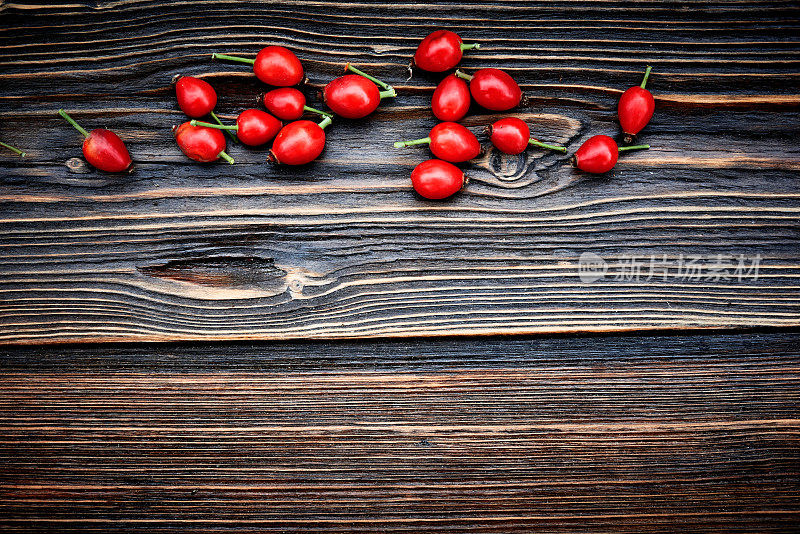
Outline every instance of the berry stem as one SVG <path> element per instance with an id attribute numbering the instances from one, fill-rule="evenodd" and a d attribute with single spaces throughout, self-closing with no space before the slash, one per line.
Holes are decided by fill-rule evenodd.
<path id="1" fill-rule="evenodd" d="M 464 73 L 457 69 L 455 73 L 456 76 L 463 79 L 467 81 L 471 81 L 473 77 L 474 76 L 470 75 Z"/>
<path id="2" fill-rule="evenodd" d="M 417 145 L 424 144 L 428 144 L 432 142 L 430 136 L 425 138 L 407 141 L 399 141 L 394 143 L 394 148 L 400 148 Z"/>
<path id="3" fill-rule="evenodd" d="M 651 145 L 634 145 L 632 146 L 626 146 L 618 147 L 618 151 L 621 152 L 630 150 L 645 149 L 649 149 Z"/>
<path id="4" fill-rule="evenodd" d="M 651 66 L 647 66 L 644 76 L 642 83 L 641 81 L 640 87 L 644 89 L 651 71 L 652 67 Z"/>
<path id="5" fill-rule="evenodd" d="M 382 91 L 379 92 L 379 96 L 382 101 L 383 98 L 392 97 L 396 97 L 396 92 L 391 86 L 388 90 Z"/>
<path id="6" fill-rule="evenodd" d="M 217 129 L 226 130 L 231 130 L 238 131 L 238 126 L 233 125 L 229 126 L 230 125 L 214 124 L 197 120 L 193 120 L 189 122 L 193 126 L 197 126 Z"/>
<path id="7" fill-rule="evenodd" d="M 218 155 L 218 156 L 226 161 L 230 164 L 233 165 L 235 160 L 224 151 L 221 151 Z"/>
<path id="8" fill-rule="evenodd" d="M 0 146 L 2 146 L 12 151 L 17 154 L 21 157 L 23 157 L 27 154 L 25 152 L 17 148 L 3 142 L 0 142 Z"/>
<path id="9" fill-rule="evenodd" d="M 224 125 L 221 121 L 213 111 L 212 111 L 208 114 L 214 119 L 216 123 L 222 126 Z M 236 136 L 232 131 L 228 130 L 226 130 L 226 131 L 231 138 L 235 143 L 238 142 Z"/>
<path id="10" fill-rule="evenodd" d="M 345 71 L 351 71 L 356 74 L 360 75 L 372 81 L 387 91 L 392 90 L 392 87 L 379 79 L 367 74 L 360 70 L 354 67 L 348 62 L 345 67 Z"/>
<path id="11" fill-rule="evenodd" d="M 461 43 L 460 47 L 462 51 L 475 49 L 476 50 L 480 49 L 480 45 L 479 43 L 475 43 L 469 44 Z"/>
<path id="12" fill-rule="evenodd" d="M 331 116 L 325 116 L 322 121 L 318 124 L 323 130 L 329 125 L 333 122 Z"/>
<path id="13" fill-rule="evenodd" d="M 303 108 L 306 111 L 318 114 L 325 117 L 329 117 L 333 116 L 329 113 L 307 106 L 304 105 Z"/>
<path id="14" fill-rule="evenodd" d="M 224 54 L 212 53 L 212 59 L 219 59 L 239 62 L 248 64 L 253 65 L 256 61 L 253 59 L 245 58 Z"/>
<path id="15" fill-rule="evenodd" d="M 564 153 L 566 153 L 566 148 L 561 146 L 551 145 L 543 143 L 535 139 L 531 138 L 528 142 L 532 145 L 547 149 Z"/>
<path id="16" fill-rule="evenodd" d="M 89 133 L 84 129 L 75 121 L 62 109 L 60 109 L 59 114 L 81 133 L 84 137 L 89 138 Z"/>

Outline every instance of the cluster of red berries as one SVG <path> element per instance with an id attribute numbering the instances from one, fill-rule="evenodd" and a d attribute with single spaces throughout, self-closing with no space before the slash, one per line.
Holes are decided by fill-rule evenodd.
<path id="1" fill-rule="evenodd" d="M 301 165 L 315 160 L 323 151 L 326 141 L 325 128 L 332 123 L 333 114 L 307 106 L 306 96 L 296 87 L 307 82 L 302 64 L 293 52 L 281 46 L 267 46 L 252 59 L 214 53 L 211 58 L 251 64 L 257 79 L 274 88 L 259 97 L 267 111 L 248 109 L 239 114 L 234 125 L 224 125 L 214 112 L 218 97 L 213 87 L 202 79 L 180 75 L 173 80 L 179 107 L 191 120 L 172 128 L 176 142 L 185 155 L 196 161 L 211 162 L 222 158 L 233 165 L 234 161 L 225 151 L 226 143 L 222 130 L 248 146 L 260 146 L 272 141 L 268 159 L 276 164 Z M 443 79 L 435 89 L 431 103 L 433 114 L 442 122 L 434 126 L 425 138 L 394 143 L 396 148 L 427 144 L 435 157 L 416 166 L 411 175 L 412 185 L 421 196 L 431 199 L 446 198 L 461 190 L 467 182 L 463 171 L 452 164 L 470 161 L 483 151 L 476 134 L 457 122 L 466 116 L 473 101 L 489 111 L 508 111 L 518 106 L 524 98 L 521 88 L 508 73 L 496 68 L 482 68 L 470 76 L 458 70 Z M 650 146 L 629 144 L 651 119 L 654 109 L 653 95 L 644 88 L 652 68 L 647 67 L 642 83 L 625 91 L 619 101 L 618 114 L 626 145 L 620 146 L 608 135 L 596 135 L 586 140 L 571 158 L 575 166 L 590 173 L 606 173 L 615 166 L 620 152 Z M 322 90 L 322 100 L 335 115 L 350 119 L 363 118 L 372 113 L 384 98 L 397 96 L 395 90 L 384 82 L 359 70 L 347 63 L 344 74 L 329 83 Z M 84 135 L 83 153 L 90 164 L 103 171 L 120 172 L 131 169 L 132 160 L 122 140 L 113 132 L 101 128 L 87 132 L 62 109 L 58 113 Z M 440 29 L 425 37 L 417 48 L 411 65 L 430 72 L 441 73 L 456 68 L 465 50 L 480 49 L 479 44 L 465 44 L 456 33 Z M 566 148 L 541 142 L 531 137 L 529 126 L 517 117 L 500 118 L 486 129 L 489 140 L 497 150 L 507 154 L 519 154 L 531 145 L 566 154 Z M 301 119 L 306 112 L 323 116 L 320 123 Z M 0 144 L 24 156 L 23 152 L 4 143 Z M 216 123 L 199 121 L 208 116 Z"/>
<path id="2" fill-rule="evenodd" d="M 333 114 L 307 106 L 305 95 L 295 87 L 305 82 L 304 70 L 300 61 L 290 50 L 279 46 L 268 46 L 260 51 L 254 60 L 223 54 L 213 54 L 213 58 L 252 64 L 256 77 L 266 84 L 276 88 L 265 93 L 259 99 L 270 113 L 257 109 L 247 109 L 239 114 L 234 125 L 223 125 L 213 112 L 218 97 L 211 85 L 200 79 L 185 76 L 178 79 L 175 85 L 179 106 L 192 120 L 174 128 L 175 140 L 185 155 L 197 161 L 208 162 L 222 158 L 233 164 L 233 159 L 225 153 L 225 138 L 219 130 L 236 131 L 236 137 L 243 143 L 250 146 L 261 146 L 274 139 L 268 158 L 272 162 L 290 165 L 302 165 L 315 160 L 324 149 L 326 138 L 324 130 L 332 122 Z M 383 98 L 396 96 L 394 89 L 381 81 L 347 64 L 345 70 L 353 73 L 339 77 L 327 84 L 323 91 L 323 101 L 334 113 L 346 118 L 362 118 L 373 112 Z M 307 112 L 319 114 L 324 118 L 318 123 L 300 118 Z M 218 124 L 196 120 L 207 115 L 211 116 Z"/>
<path id="3" fill-rule="evenodd" d="M 518 85 L 510 75 L 500 69 L 484 68 L 469 76 L 458 70 L 444 78 L 436 87 L 431 102 L 432 113 L 442 122 L 434 126 L 426 138 L 394 143 L 395 148 L 426 144 L 437 159 L 431 159 L 419 164 L 411 173 L 413 188 L 424 198 L 439 199 L 449 197 L 463 188 L 468 181 L 463 172 L 453 164 L 467 161 L 481 154 L 482 148 L 475 134 L 457 122 L 467 114 L 473 100 L 483 108 L 493 111 L 506 111 L 518 106 L 524 97 Z M 428 35 L 417 48 L 412 65 L 430 72 L 444 72 L 456 67 L 461 60 L 463 50 L 480 49 L 479 44 L 464 44 L 460 36 L 450 31 L 440 30 Z M 565 147 L 542 143 L 530 136 L 530 127 L 517 117 L 503 117 L 486 128 L 486 132 L 493 146 L 505 154 L 520 154 L 530 145 L 566 153 Z M 607 136 L 594 136 L 585 142 L 572 158 L 576 166 L 588 172 L 599 173 L 607 172 L 615 165 L 619 152 L 636 148 L 648 148 L 647 145 L 617 147 L 613 139 Z M 641 86 L 628 89 L 620 100 L 619 117 L 628 143 L 649 121 L 654 108 L 653 96 L 644 88 L 644 81 Z M 645 81 L 651 70 L 648 66 Z"/>

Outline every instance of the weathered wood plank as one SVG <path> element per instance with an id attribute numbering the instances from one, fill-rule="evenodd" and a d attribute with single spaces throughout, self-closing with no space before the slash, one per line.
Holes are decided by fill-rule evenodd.
<path id="1" fill-rule="evenodd" d="M 497 339 L 248 345 L 156 345 L 19 349 L 0 353 L 0 523 L 4 532 L 54 531 L 201 532 L 257 531 L 372 532 L 562 532 L 789 531 L 799 523 L 800 339 L 797 333 L 745 335 Z"/>
<path id="2" fill-rule="evenodd" d="M 0 136 L 27 149 L 29 159 L 0 156 L 0 343 L 133 340 L 318 338 L 775 326 L 800 325 L 800 296 L 798 250 L 800 95 L 797 91 L 800 12 L 791 1 L 692 3 L 677 13 L 672 3 L 557 2 L 533 6 L 523 2 L 454 5 L 291 2 L 278 4 L 177 2 L 124 2 L 97 6 L 4 4 L 0 43 Z M 636 82 L 647 62 L 657 66 L 650 82 L 659 110 L 642 137 L 654 148 L 625 157 L 610 177 L 592 177 L 572 170 L 565 157 L 532 151 L 523 158 L 505 158 L 491 151 L 465 168 L 472 180 L 466 192 L 448 203 L 425 203 L 410 192 L 408 174 L 428 154 L 425 150 L 394 151 L 391 140 L 424 135 L 435 122 L 427 107 L 436 78 L 418 73 L 407 82 L 405 66 L 418 40 L 433 26 L 448 26 L 487 46 L 463 60 L 466 69 L 495 65 L 515 73 L 532 102 L 516 114 L 532 123 L 537 136 L 575 148 L 595 132 L 616 135 L 615 102 L 622 89 Z M 264 151 L 230 146 L 237 165 L 193 165 L 175 147 L 168 127 L 182 121 L 168 83 L 176 73 L 202 75 L 220 90 L 220 115 L 230 119 L 263 89 L 244 68 L 209 60 L 212 50 L 253 54 L 265 43 L 283 43 L 298 51 L 312 81 L 309 97 L 351 59 L 395 84 L 401 95 L 367 120 L 336 122 L 321 161 L 297 170 L 266 166 Z M 105 126 L 118 131 L 129 143 L 137 168 L 130 176 L 103 175 L 75 163 L 81 139 L 54 112 L 63 105 L 88 127 Z M 727 260 L 759 258 L 759 275 L 717 281 L 705 271 L 695 280 L 677 273 L 685 258 L 697 256 L 708 270 L 720 254 Z M 645 262 L 667 257 L 669 277 L 632 280 L 622 276 L 631 256 Z M 585 284 L 579 276 L 579 257 L 591 251 L 611 264 L 605 279 Z M 500 116 L 476 110 L 464 123 L 476 131 Z"/>

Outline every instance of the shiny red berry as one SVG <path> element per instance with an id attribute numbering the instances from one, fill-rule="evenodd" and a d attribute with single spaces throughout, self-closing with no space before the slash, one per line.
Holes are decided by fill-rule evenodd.
<path id="1" fill-rule="evenodd" d="M 326 85 L 323 91 L 323 97 L 326 104 L 333 112 L 342 117 L 352 119 L 362 118 L 370 114 L 376 109 L 383 98 L 396 96 L 395 89 L 378 79 L 368 75 L 353 67 L 348 63 L 344 69 L 352 71 L 356 74 L 347 74 L 335 79 Z M 382 92 L 378 86 L 384 87 Z"/>
<path id="2" fill-rule="evenodd" d="M 220 130 L 201 126 L 193 126 L 190 121 L 184 123 L 177 127 L 173 127 L 174 136 L 179 147 L 186 156 L 196 161 L 203 162 L 212 162 L 221 158 L 225 159 L 228 163 L 233 164 L 234 160 L 225 152 L 226 145 L 224 136 Z"/>
<path id="3" fill-rule="evenodd" d="M 481 146 L 475 135 L 465 127 L 455 122 L 445 122 L 435 125 L 431 130 L 428 137 L 411 141 L 397 142 L 393 145 L 397 148 L 422 144 L 429 144 L 431 152 L 438 158 L 450 162 L 463 162 L 477 157 L 481 151 Z"/>
<path id="4" fill-rule="evenodd" d="M 304 80 L 304 73 L 302 65 L 296 55 L 286 48 L 281 46 L 268 46 L 259 51 L 255 60 L 224 54 L 213 54 L 212 58 L 241 62 L 253 65 L 253 70 L 258 79 L 267 84 L 278 87 L 287 87 L 299 84 Z"/>
<path id="5" fill-rule="evenodd" d="M 250 146 L 259 146 L 264 144 L 274 138 L 283 126 L 280 121 L 268 113 L 257 109 L 248 109 L 239 114 L 235 126 L 218 125 L 194 120 L 190 122 L 194 126 L 200 126 L 210 128 L 235 131 L 238 138 L 243 143 Z"/>
<path id="6" fill-rule="evenodd" d="M 88 132 L 79 125 L 62 109 L 58 113 L 85 137 L 82 147 L 83 155 L 90 164 L 101 171 L 112 172 L 121 172 L 130 168 L 132 161 L 124 142 L 113 132 L 105 129 L 96 129 Z"/>
<path id="7" fill-rule="evenodd" d="M 469 81 L 469 88 L 473 98 L 478 104 L 487 109 L 497 111 L 505 111 L 518 105 L 522 98 L 522 92 L 518 85 L 511 76 L 501 70 L 492 68 L 479 69 L 473 76 L 456 71 L 456 76 Z"/>
<path id="8" fill-rule="evenodd" d="M 217 95 L 213 87 L 208 83 L 203 80 L 197 78 L 186 76 L 181 76 L 175 84 L 176 95 L 179 107 L 186 115 L 192 118 L 200 118 L 212 112 L 216 105 L 217 101 Z"/>
<path id="9" fill-rule="evenodd" d="M 645 73 L 644 78 L 640 86 L 634 86 L 625 91 L 619 100 L 618 113 L 620 124 L 625 135 L 625 142 L 629 143 L 633 141 L 634 136 L 640 132 L 649 122 L 654 112 L 655 106 L 653 95 L 645 88 L 651 69 L 648 65 Z"/>
<path id="10" fill-rule="evenodd" d="M 433 94 L 431 105 L 433 113 L 439 120 L 446 121 L 458 121 L 466 115 L 469 109 L 471 102 L 469 87 L 465 81 L 452 74 L 444 78 L 438 85 Z"/>
<path id="11" fill-rule="evenodd" d="M 619 152 L 629 150 L 649 148 L 649 145 L 643 145 L 619 147 L 612 137 L 604 135 L 596 135 L 584 142 L 574 155 L 574 164 L 580 169 L 587 172 L 598 174 L 610 171 L 615 165 L 618 159 Z"/>
<path id="12" fill-rule="evenodd" d="M 283 127 L 276 137 L 268 158 L 272 162 L 290 165 L 303 165 L 316 159 L 323 151 L 326 139 L 324 128 L 331 123 L 330 117 L 325 117 L 319 124 L 306 120 L 295 121 Z"/>
<path id="13" fill-rule="evenodd" d="M 411 174 L 412 185 L 417 193 L 428 199 L 444 199 L 456 193 L 463 188 L 466 182 L 465 176 L 461 169 L 450 163 L 441 160 L 431 159 L 417 165 Z"/>
<path id="14" fill-rule="evenodd" d="M 524 151 L 530 145 L 534 145 L 547 149 L 566 153 L 566 148 L 559 146 L 546 144 L 530 137 L 530 131 L 528 125 L 523 121 L 515 117 L 506 117 L 495 122 L 487 128 L 487 132 L 493 145 L 499 150 L 507 154 L 518 154 Z"/>
<path id="15" fill-rule="evenodd" d="M 414 64 L 425 71 L 434 72 L 442 72 L 457 66 L 461 59 L 463 50 L 480 49 L 480 44 L 464 44 L 461 38 L 456 33 L 445 30 L 437 30 L 425 37 L 418 47 L 414 56 Z"/>
<path id="16" fill-rule="evenodd" d="M 306 105 L 306 98 L 304 94 L 297 89 L 288 87 L 271 90 L 262 96 L 263 103 L 267 110 L 276 117 L 283 120 L 298 120 L 306 111 L 316 113 L 327 117 L 328 113 L 313 108 Z"/>

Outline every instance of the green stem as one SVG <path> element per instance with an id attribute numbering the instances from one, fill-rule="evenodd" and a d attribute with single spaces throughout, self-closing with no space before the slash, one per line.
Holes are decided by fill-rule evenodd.
<path id="1" fill-rule="evenodd" d="M 234 159 L 230 156 L 224 151 L 221 151 L 218 155 L 218 156 L 226 161 L 230 164 L 234 164 Z"/>
<path id="2" fill-rule="evenodd" d="M 369 75 L 347 63 L 345 67 L 345 71 L 349 70 L 356 74 L 360 75 L 372 81 L 382 88 L 386 90 L 392 90 L 392 87 L 380 80 L 370 75 Z"/>
<path id="3" fill-rule="evenodd" d="M 209 114 L 220 126 L 224 126 L 224 125 L 221 121 L 213 111 L 212 110 Z M 226 132 L 236 144 L 237 141 L 238 143 L 236 135 L 231 131 L 230 130 L 226 130 Z"/>
<path id="4" fill-rule="evenodd" d="M 323 130 L 329 125 L 333 122 L 331 116 L 325 116 L 322 121 L 318 124 Z"/>
<path id="5" fill-rule="evenodd" d="M 89 133 L 84 129 L 75 121 L 62 109 L 60 109 L 59 114 L 81 133 L 84 137 L 89 138 Z"/>
<path id="6" fill-rule="evenodd" d="M 462 51 L 475 49 L 476 50 L 480 49 L 480 44 L 478 43 L 467 44 L 461 43 L 460 47 Z"/>
<path id="7" fill-rule="evenodd" d="M 25 152 L 20 150 L 17 148 L 3 142 L 0 142 L 0 146 L 2 146 L 12 151 L 17 154 L 21 157 L 23 157 L 27 154 Z"/>
<path id="8" fill-rule="evenodd" d="M 255 61 L 254 59 L 242 58 L 243 57 L 232 56 L 224 54 L 212 53 L 212 59 L 219 59 L 239 62 L 248 64 L 253 65 Z"/>
<path id="9" fill-rule="evenodd" d="M 457 69 L 455 73 L 456 76 L 463 79 L 467 81 L 471 81 L 473 77 L 473 76 L 464 73 Z"/>
<path id="10" fill-rule="evenodd" d="M 388 90 L 379 92 L 379 96 L 382 101 L 383 98 L 392 97 L 396 97 L 396 92 L 391 86 Z"/>
<path id="11" fill-rule="evenodd" d="M 193 120 L 190 122 L 192 126 L 197 126 L 217 129 L 226 130 L 231 130 L 238 131 L 238 126 L 220 125 L 214 124 L 201 121 Z"/>
<path id="12" fill-rule="evenodd" d="M 649 76 L 652 68 L 651 66 L 647 66 L 643 80 L 640 85 L 640 87 L 644 89 Z"/>
<path id="13" fill-rule="evenodd" d="M 564 153 L 566 153 L 566 148 L 561 146 L 551 145 L 543 143 L 535 139 L 531 138 L 528 142 L 532 145 L 547 149 Z"/>
<path id="14" fill-rule="evenodd" d="M 430 136 L 425 138 L 407 141 L 399 141 L 394 143 L 394 148 L 400 148 L 417 145 L 424 144 L 428 144 L 432 142 Z"/>
<path id="15" fill-rule="evenodd" d="M 331 114 L 308 106 L 304 106 L 303 109 L 306 111 L 318 114 L 325 117 L 332 117 L 332 115 Z"/>
<path id="16" fill-rule="evenodd" d="M 634 145 L 632 146 L 623 146 L 618 148 L 618 151 L 621 152 L 630 150 L 645 149 L 649 149 L 651 145 Z"/>

